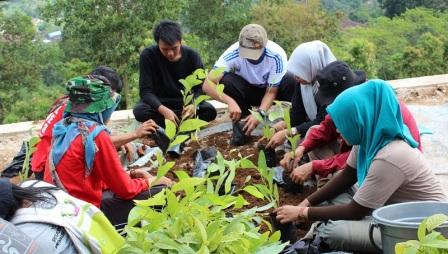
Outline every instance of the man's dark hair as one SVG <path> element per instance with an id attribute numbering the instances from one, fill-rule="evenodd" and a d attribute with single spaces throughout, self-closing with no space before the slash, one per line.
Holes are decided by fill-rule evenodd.
<path id="1" fill-rule="evenodd" d="M 154 28 L 153 35 L 154 39 L 157 44 L 158 44 L 160 40 L 170 45 L 174 44 L 178 41 L 182 41 L 182 32 L 180 24 L 174 21 L 170 20 L 163 20 Z"/>
<path id="2" fill-rule="evenodd" d="M 107 82 L 115 92 L 120 93 L 121 93 L 123 87 L 123 83 L 117 72 L 113 69 L 107 66 L 99 66 L 91 72 L 90 75 L 93 75 L 102 76 L 106 78 L 108 82 Z"/>

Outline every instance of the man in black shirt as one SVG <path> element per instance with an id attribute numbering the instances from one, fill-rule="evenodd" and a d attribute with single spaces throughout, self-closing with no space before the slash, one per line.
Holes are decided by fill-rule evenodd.
<path id="1" fill-rule="evenodd" d="M 154 39 L 157 44 L 144 49 L 140 56 L 140 61 L 139 65 L 140 71 L 139 84 L 141 101 L 135 106 L 133 112 L 136 120 L 143 122 L 149 119 L 153 119 L 158 125 L 164 127 L 164 119 L 168 119 L 176 123 L 179 121 L 184 110 L 182 92 L 183 86 L 178 79 L 183 79 L 194 72 L 197 68 L 204 68 L 199 54 L 191 48 L 182 45 L 182 33 L 180 25 L 174 21 L 166 20 L 162 20 L 155 28 L 153 32 Z M 198 105 L 196 111 L 199 118 L 206 121 L 211 121 L 215 119 L 216 115 L 216 109 L 209 103 L 204 101 Z M 197 86 L 194 90 L 195 97 L 202 93 L 201 87 Z"/>

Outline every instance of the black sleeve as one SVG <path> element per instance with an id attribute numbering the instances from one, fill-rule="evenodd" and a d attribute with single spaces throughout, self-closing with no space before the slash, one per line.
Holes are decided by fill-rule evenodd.
<path id="1" fill-rule="evenodd" d="M 191 50 L 191 55 L 193 71 L 200 68 L 204 68 L 203 63 L 200 56 L 197 52 L 192 49 Z M 202 89 L 202 84 L 195 86 L 193 89 L 194 96 L 195 98 L 202 94 L 203 94 Z"/>
<path id="2" fill-rule="evenodd" d="M 324 119 L 327 113 L 326 110 L 327 105 L 323 106 L 319 106 L 318 109 L 315 119 L 307 122 L 303 122 L 295 127 L 296 127 L 298 132 L 301 136 L 301 137 L 305 137 L 306 133 L 307 133 L 308 129 L 314 125 L 319 125 Z"/>
<path id="3" fill-rule="evenodd" d="M 151 106 L 152 108 L 156 109 L 162 104 L 154 92 L 154 86 L 153 71 L 153 67 L 152 69 L 154 59 L 151 58 L 149 51 L 145 50 L 140 54 L 139 70 L 140 74 L 139 79 L 140 97 L 143 102 Z"/>
<path id="4" fill-rule="evenodd" d="M 308 219 L 313 221 L 320 220 L 359 220 L 368 215 L 372 213 L 372 209 L 362 206 L 352 200 L 349 204 L 341 205 L 337 205 L 317 207 L 310 207 L 308 211 Z"/>
<path id="5" fill-rule="evenodd" d="M 297 126 L 301 123 L 305 122 L 307 117 L 304 105 L 302 101 L 300 86 L 295 86 L 294 93 L 293 98 L 292 96 L 291 102 L 292 106 L 290 112 L 291 126 Z"/>
<path id="6" fill-rule="evenodd" d="M 334 198 L 348 189 L 352 186 L 357 182 L 357 173 L 355 169 L 347 165 L 346 164 L 346 168 L 339 173 L 334 176 L 331 180 L 320 189 L 315 192 L 309 196 L 307 198 L 311 205 L 314 206 L 326 201 L 330 200 Z"/>

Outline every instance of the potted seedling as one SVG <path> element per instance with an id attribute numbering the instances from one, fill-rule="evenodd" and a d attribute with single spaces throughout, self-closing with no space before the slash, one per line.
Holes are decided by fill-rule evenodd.
<path id="1" fill-rule="evenodd" d="M 263 151 L 266 157 L 266 162 L 268 167 L 275 167 L 277 164 L 277 160 L 275 150 L 274 148 L 266 148 L 266 143 L 262 142 L 268 142 L 272 137 L 275 133 L 275 129 L 269 124 L 281 117 L 281 111 L 277 110 L 272 111 L 268 114 L 260 110 L 256 111 L 249 110 L 251 113 L 260 123 L 262 125 L 263 137 L 262 141 L 258 143 L 258 150 Z"/>
<path id="2" fill-rule="evenodd" d="M 301 193 L 303 190 L 303 185 L 294 183 L 290 176 L 290 172 L 286 171 L 283 171 L 283 180 L 284 184 L 281 186 L 287 191 L 293 193 Z M 298 146 L 298 143 L 300 139 L 300 134 L 295 134 L 297 135 L 288 135 L 287 138 L 291 146 L 291 151 L 289 151 L 290 155 L 292 159 L 290 162 L 291 163 L 290 167 L 295 166 L 291 164 L 295 162 L 294 161 L 295 151 Z M 293 133 L 293 129 L 291 125 L 290 111 L 290 107 L 288 107 L 283 110 L 283 119 L 286 124 L 288 131 L 288 133 Z"/>
<path id="3" fill-rule="evenodd" d="M 257 169 L 261 177 L 262 183 L 246 186 L 243 190 L 255 197 L 268 201 L 271 207 L 276 208 L 279 206 L 279 194 L 277 185 L 274 181 L 274 176 L 275 172 L 267 166 L 265 155 L 263 151 L 259 151 L 258 166 L 252 165 L 247 167 L 252 167 Z M 272 212 L 269 215 L 273 229 L 273 231 L 279 230 L 281 233 L 281 240 L 284 242 L 290 241 L 291 242 L 295 242 L 296 238 L 296 228 L 293 223 L 289 223 L 281 224 L 276 218 L 276 213 Z M 250 164 L 251 162 L 247 160 L 243 162 Z"/>

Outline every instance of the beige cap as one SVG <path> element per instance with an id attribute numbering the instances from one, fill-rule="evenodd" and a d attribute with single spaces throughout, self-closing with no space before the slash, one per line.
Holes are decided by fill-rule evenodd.
<path id="1" fill-rule="evenodd" d="M 249 59 L 254 60 L 258 60 L 261 56 L 263 52 L 268 40 L 266 31 L 263 27 L 257 24 L 249 24 L 242 28 L 239 37 L 239 51 L 240 57 Z"/>

